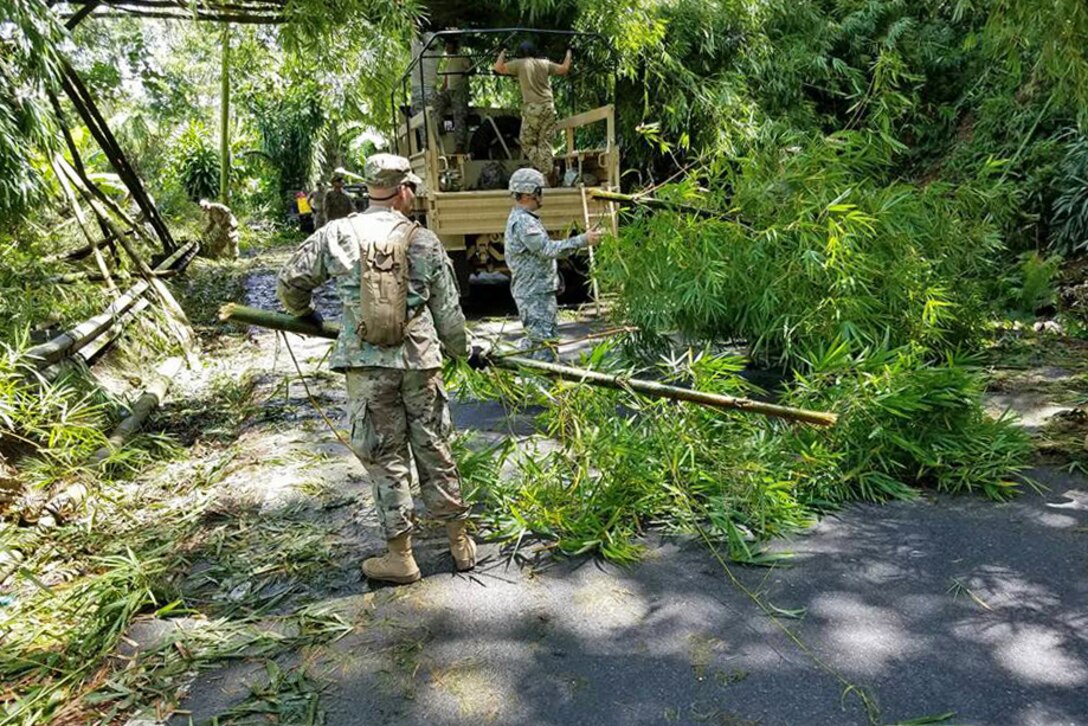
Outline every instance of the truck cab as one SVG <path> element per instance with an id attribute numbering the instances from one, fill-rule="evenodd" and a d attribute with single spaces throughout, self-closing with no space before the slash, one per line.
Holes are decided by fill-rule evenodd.
<path id="1" fill-rule="evenodd" d="M 469 295 L 471 275 L 481 272 L 509 274 L 503 257 L 503 234 L 513 202 L 506 185 L 513 170 L 531 165 L 522 153 L 518 140 L 521 120 L 517 79 L 493 73 L 492 64 L 503 41 L 524 32 L 514 28 L 470 31 L 443 31 L 429 35 L 410 65 L 393 100 L 397 124 L 394 136 L 396 153 L 409 158 L 414 172 L 425 182 L 418 194 L 415 217 L 438 235 L 454 263 L 463 297 Z M 583 109 L 573 109 L 559 99 L 575 97 L 560 87 L 570 78 L 556 78 L 557 135 L 553 142 L 560 184 L 548 187 L 540 215 L 552 237 L 567 237 L 598 221 L 607 222 L 614 211 L 588 194 L 593 189 L 618 190 L 620 157 L 616 139 L 614 102 Z M 424 88 L 423 68 L 446 58 L 446 39 L 457 37 L 460 57 L 468 60 L 468 145 L 456 154 L 452 114 L 439 118 L 434 103 L 438 90 Z M 585 266 L 576 257 L 560 265 L 570 299 L 584 295 Z M 540 36 L 568 36 L 557 41 L 594 40 L 596 35 L 558 31 L 527 31 Z M 419 79 L 414 94 L 410 93 L 413 74 Z M 442 69 L 439 65 L 437 86 L 441 89 Z M 398 103 L 414 97 L 418 104 Z"/>

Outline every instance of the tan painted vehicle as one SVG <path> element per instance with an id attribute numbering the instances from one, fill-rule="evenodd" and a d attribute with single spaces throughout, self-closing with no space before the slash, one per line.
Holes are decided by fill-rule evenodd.
<path id="1" fill-rule="evenodd" d="M 471 275 L 482 272 L 509 274 L 504 261 L 502 240 L 512 201 L 507 185 L 511 172 L 529 165 L 518 144 L 521 119 L 517 79 L 493 73 L 492 68 L 498 49 L 520 34 L 551 38 L 554 45 L 600 39 L 590 34 L 522 29 L 496 29 L 469 31 L 443 31 L 424 37 L 394 97 L 394 111 L 398 120 L 395 136 L 395 152 L 410 159 L 414 172 L 424 180 L 424 188 L 417 196 L 417 218 L 440 237 L 454 263 L 463 297 L 469 295 Z M 562 88 L 571 78 L 556 78 L 554 84 L 559 120 L 555 144 L 559 186 L 548 187 L 540 215 L 553 237 L 566 237 L 600 221 L 608 229 L 615 210 L 589 196 L 590 189 L 618 190 L 620 155 L 616 142 L 615 107 L 611 102 L 564 116 L 562 98 L 574 96 Z M 434 110 L 451 58 L 458 58 L 470 93 L 467 113 L 468 145 L 457 154 L 452 113 L 440 118 Z M 566 289 L 560 298 L 569 301 L 586 298 L 585 258 L 575 257 L 560 263 Z M 447 54 L 447 42 L 452 38 L 460 45 L 456 54 Z M 500 105 L 484 102 L 488 97 L 509 99 Z"/>

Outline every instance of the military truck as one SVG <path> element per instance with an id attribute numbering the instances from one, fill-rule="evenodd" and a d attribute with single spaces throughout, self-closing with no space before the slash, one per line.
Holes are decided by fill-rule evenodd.
<path id="1" fill-rule="evenodd" d="M 589 61 L 576 48 L 589 46 L 605 47 L 605 41 L 595 34 L 560 31 L 505 28 L 432 33 L 422 41 L 391 100 L 396 124 L 394 139 L 395 152 L 408 158 L 425 187 L 418 193 L 415 217 L 439 236 L 453 261 L 462 295 L 468 296 L 473 272 L 509 273 L 504 260 L 502 240 L 506 222 L 513 203 L 506 184 L 513 170 L 531 165 L 522 154 L 518 140 L 521 120 L 517 79 L 497 74 L 491 69 L 500 47 L 515 48 L 514 39 L 532 36 L 561 54 L 566 47 L 575 47 L 574 71 L 569 76 L 552 79 L 559 119 L 556 143 L 560 185 L 547 188 L 540 216 L 553 237 L 564 237 L 601 221 L 608 229 L 615 211 L 589 196 L 591 189 L 619 190 L 620 154 L 615 135 L 614 75 L 609 71 L 610 102 L 586 109 L 570 109 L 573 93 L 564 86 L 595 70 L 584 67 Z M 438 119 L 433 102 L 442 84 L 446 42 L 452 36 L 459 42 L 458 57 L 466 59 L 469 90 L 468 143 L 465 153 L 455 153 L 452 115 Z M 560 300 L 586 299 L 585 259 L 574 256 L 559 265 L 566 289 Z M 436 89 L 428 89 L 425 76 L 438 64 Z M 507 99 L 500 104 L 488 99 Z"/>

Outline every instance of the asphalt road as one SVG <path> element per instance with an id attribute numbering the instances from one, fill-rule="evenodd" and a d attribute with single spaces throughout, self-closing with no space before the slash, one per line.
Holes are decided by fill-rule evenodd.
<path id="1" fill-rule="evenodd" d="M 722 565 L 698 542 L 651 540 L 645 562 L 624 570 L 590 558 L 562 561 L 540 572 L 507 561 L 493 544 L 482 547 L 485 560 L 474 574 L 454 574 L 439 531 L 425 532 L 416 543 L 424 580 L 408 587 L 372 589 L 356 574 L 319 599 L 357 625 L 353 633 L 330 645 L 299 653 L 295 662 L 329 684 L 322 701 L 330 725 L 381 724 L 690 724 L 835 725 L 901 722 L 952 713 L 947 723 L 1008 726 L 1088 724 L 1088 480 L 1040 470 L 1037 478 L 1050 488 L 1001 505 L 969 497 L 935 497 L 880 506 L 850 506 L 799 537 L 774 543 L 774 549 L 793 554 L 787 564 L 770 569 L 733 567 L 737 579 L 766 603 L 801 617 L 774 619 L 728 577 Z M 245 663 L 199 676 L 184 707 L 197 723 L 243 697 L 265 674 L 259 664 Z M 496 404 L 456 404 L 456 427 L 496 436 L 511 430 Z M 368 495 L 361 469 L 346 452 L 328 449 L 341 493 L 357 494 L 364 509 Z M 362 553 L 381 549 L 371 516 L 355 523 L 359 541 L 348 549 L 344 571 L 355 573 Z M 312 436 L 328 445 L 329 433 L 314 426 Z"/>

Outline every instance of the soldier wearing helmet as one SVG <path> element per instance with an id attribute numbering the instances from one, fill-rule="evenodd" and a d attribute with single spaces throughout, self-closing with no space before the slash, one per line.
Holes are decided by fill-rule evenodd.
<path id="1" fill-rule="evenodd" d="M 516 202 L 508 218 L 504 238 L 505 256 L 512 273 L 511 288 L 525 332 L 523 347 L 533 349 L 532 357 L 543 360 L 555 360 L 555 349 L 549 346 L 558 338 L 557 321 L 558 306 L 556 295 L 559 288 L 559 281 L 556 260 L 567 256 L 573 251 L 598 244 L 602 234 L 598 227 L 566 240 L 551 240 L 536 212 L 543 204 L 543 191 L 548 186 L 543 174 L 530 167 L 515 171 L 508 186 Z"/>
<path id="2" fill-rule="evenodd" d="M 421 491 L 429 516 L 446 523 L 450 551 L 458 571 L 474 567 L 477 547 L 466 531 L 469 508 L 461 498 L 459 473 L 448 442 L 452 430 L 447 394 L 442 385 L 442 354 L 463 359 L 467 354 L 465 323 L 451 262 L 437 236 L 425 228 L 411 230 L 407 248 L 408 282 L 404 342 L 388 346 L 371 344 L 361 334 L 361 256 L 402 233 L 420 180 L 412 171 L 408 159 L 390 154 L 375 154 L 366 161 L 365 178 L 371 203 L 367 211 L 330 222 L 305 241 L 279 273 L 277 295 L 290 314 L 321 321 L 312 304 L 312 291 L 331 278 L 335 280 L 343 307 L 341 332 L 330 357 L 330 368 L 345 372 L 353 449 L 369 475 L 379 520 L 389 551 L 362 563 L 365 576 L 402 585 L 420 579 L 420 571 L 412 553 L 411 538 L 415 517 L 410 485 L 412 463 L 418 472 Z"/>

